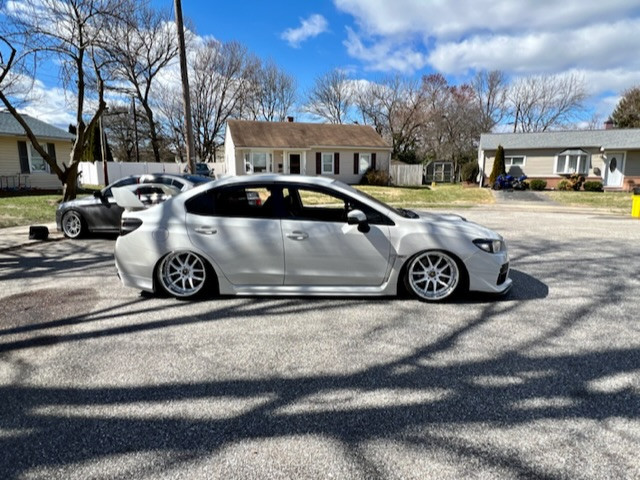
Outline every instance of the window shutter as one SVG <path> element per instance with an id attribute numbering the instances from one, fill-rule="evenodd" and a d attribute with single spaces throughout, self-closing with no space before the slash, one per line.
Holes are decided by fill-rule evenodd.
<path id="1" fill-rule="evenodd" d="M 49 155 L 54 162 L 57 162 L 55 148 L 55 144 L 51 143 L 47 143 L 47 150 Z"/>
<path id="2" fill-rule="evenodd" d="M 20 162 L 21 173 L 26 174 L 30 173 L 29 159 L 28 154 L 26 142 L 22 141 L 18 141 L 19 162 Z"/>
<path id="3" fill-rule="evenodd" d="M 359 172 L 359 153 L 355 152 L 357 153 L 354 153 L 353 170 L 354 174 L 356 174 L 356 176 Z"/>
<path id="4" fill-rule="evenodd" d="M 371 154 L 371 167 L 374 171 L 376 168 L 376 154 L 375 152 Z"/>
<path id="5" fill-rule="evenodd" d="M 340 173 L 340 156 L 338 152 L 334 153 L 334 174 L 336 174 L 336 175 Z"/>
<path id="6" fill-rule="evenodd" d="M 321 152 L 316 152 L 316 172 L 318 175 L 322 173 L 322 165 Z"/>

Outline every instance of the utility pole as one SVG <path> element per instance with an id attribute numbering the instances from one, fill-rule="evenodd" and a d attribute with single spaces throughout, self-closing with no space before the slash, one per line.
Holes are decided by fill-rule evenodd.
<path id="1" fill-rule="evenodd" d="M 182 82 L 183 98 L 183 105 L 185 118 L 186 138 L 186 150 L 189 172 L 195 174 L 194 150 L 195 152 L 191 112 L 190 97 L 184 35 L 184 30 L 181 4 L 181 0 L 174 0 L 175 4 L 175 17 L 178 34 L 179 48 L 180 66 Z"/>

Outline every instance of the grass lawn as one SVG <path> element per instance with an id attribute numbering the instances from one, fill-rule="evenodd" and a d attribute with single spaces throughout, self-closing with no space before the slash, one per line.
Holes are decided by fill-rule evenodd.
<path id="1" fill-rule="evenodd" d="M 477 205 L 494 203 L 494 197 L 489 189 L 471 188 L 465 188 L 460 185 L 442 184 L 432 187 L 394 187 L 360 186 L 355 187 L 370 195 L 394 206 L 431 208 L 452 207 L 469 207 Z"/>
<path id="2" fill-rule="evenodd" d="M 632 198 L 632 194 L 627 192 L 606 192 L 566 191 L 553 191 L 549 192 L 542 192 L 552 200 L 558 203 L 571 206 L 576 206 L 603 209 L 610 211 L 627 213 L 631 211 Z"/>
<path id="3" fill-rule="evenodd" d="M 39 195 L 35 196 L 0 197 L 0 228 L 38 223 L 49 223 L 55 221 L 55 213 L 58 203 L 61 198 L 61 195 Z"/>

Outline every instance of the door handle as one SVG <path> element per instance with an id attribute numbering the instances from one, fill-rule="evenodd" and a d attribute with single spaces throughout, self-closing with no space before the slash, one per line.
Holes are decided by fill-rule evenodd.
<path id="1" fill-rule="evenodd" d="M 212 227 L 201 226 L 194 229 L 198 233 L 206 235 L 212 235 L 217 233 L 217 230 Z"/>
<path id="2" fill-rule="evenodd" d="M 308 238 L 308 234 L 305 232 L 298 231 L 294 231 L 286 235 L 287 237 L 288 238 L 299 241 L 304 240 Z"/>

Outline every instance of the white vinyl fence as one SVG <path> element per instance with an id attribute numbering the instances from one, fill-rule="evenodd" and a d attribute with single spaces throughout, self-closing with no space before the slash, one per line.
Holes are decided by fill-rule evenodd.
<path id="1" fill-rule="evenodd" d="M 423 165 L 391 165 L 390 168 L 391 181 L 393 185 L 400 186 L 409 186 L 422 185 L 423 177 Z"/>
<path id="2" fill-rule="evenodd" d="M 110 183 L 127 176 L 136 174 L 159 173 L 171 173 L 180 174 L 187 170 L 187 164 L 183 163 L 167 162 L 163 163 L 149 162 L 142 162 L 138 163 L 128 162 L 107 162 L 108 174 L 108 179 Z M 79 175 L 78 180 L 78 184 L 99 185 L 105 185 L 104 179 L 103 166 L 102 162 L 97 161 L 95 162 L 80 162 L 78 171 Z M 207 163 L 208 167 L 218 175 L 224 174 L 224 163 L 219 162 L 217 163 Z"/>

